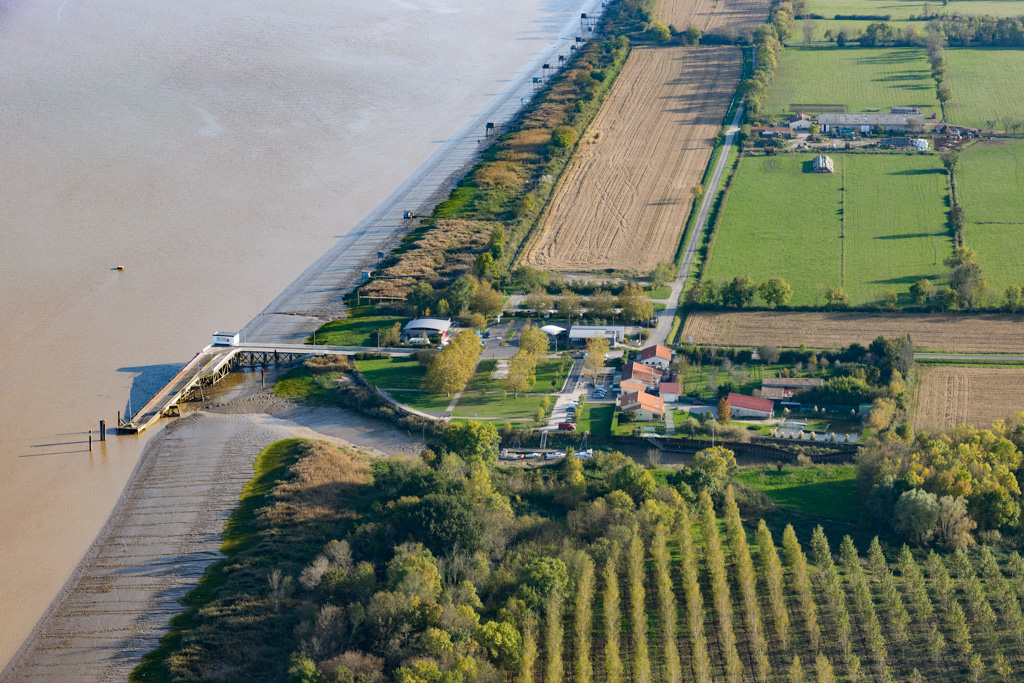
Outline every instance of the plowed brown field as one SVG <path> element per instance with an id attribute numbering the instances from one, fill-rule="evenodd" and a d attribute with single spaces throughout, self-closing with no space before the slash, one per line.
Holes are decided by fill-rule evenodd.
<path id="1" fill-rule="evenodd" d="M 909 333 L 916 348 L 925 350 L 970 353 L 1024 353 L 1024 326 L 1019 317 L 999 315 L 983 315 L 961 316 L 933 314 L 913 315 L 877 313 L 831 312 L 802 313 L 764 312 L 709 313 L 701 312 L 687 317 L 680 339 L 685 342 L 692 336 L 694 343 L 727 346 L 751 346 L 757 344 L 770 344 L 785 348 L 799 347 L 802 343 L 812 348 L 838 348 L 855 342 L 866 344 L 879 336 L 894 337 Z"/>
<path id="2" fill-rule="evenodd" d="M 734 94 L 741 67 L 741 51 L 732 47 L 690 48 L 661 48 L 637 47 L 630 56 L 601 111 L 560 180 L 536 241 L 527 248 L 524 264 L 551 270 L 590 270 L 599 269 L 648 270 L 673 257 L 690 210 L 693 186 L 700 182 L 728 104 Z"/>
<path id="3" fill-rule="evenodd" d="M 967 424 L 987 428 L 997 419 L 1003 419 L 1024 409 L 1024 368 L 944 367 L 927 367 L 922 372 L 921 381 L 917 390 L 917 404 L 914 415 L 914 426 L 916 430 L 937 430 L 954 425 Z"/>
<path id="4" fill-rule="evenodd" d="M 697 27 L 706 33 L 713 32 L 740 35 L 750 34 L 758 25 L 764 23 L 767 13 L 768 3 L 763 0 L 659 0 L 655 5 L 653 14 L 657 20 L 682 30 L 692 25 Z"/>

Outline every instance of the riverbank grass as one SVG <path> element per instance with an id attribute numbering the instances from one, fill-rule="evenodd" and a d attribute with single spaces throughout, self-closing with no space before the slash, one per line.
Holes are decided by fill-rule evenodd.
<path id="1" fill-rule="evenodd" d="M 818 465 L 805 468 L 787 466 L 780 470 L 776 468 L 743 468 L 736 478 L 748 487 L 762 491 L 779 507 L 791 512 L 852 522 L 857 522 L 860 518 L 861 503 L 857 495 L 857 467 L 853 465 Z"/>

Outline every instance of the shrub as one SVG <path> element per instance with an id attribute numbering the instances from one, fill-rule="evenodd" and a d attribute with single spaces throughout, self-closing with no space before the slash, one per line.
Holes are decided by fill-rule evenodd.
<path id="1" fill-rule="evenodd" d="M 551 141 L 552 145 L 558 148 L 568 148 L 574 146 L 578 140 L 579 136 L 577 131 L 570 126 L 558 126 L 551 132 Z"/>

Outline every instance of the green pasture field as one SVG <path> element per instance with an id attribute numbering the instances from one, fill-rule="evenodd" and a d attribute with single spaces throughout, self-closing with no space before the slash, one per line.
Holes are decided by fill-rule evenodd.
<path id="1" fill-rule="evenodd" d="M 736 478 L 749 487 L 763 491 L 781 508 L 799 513 L 855 522 L 859 520 L 861 505 L 857 493 L 857 467 L 852 465 L 821 465 L 807 468 L 786 467 L 781 472 L 774 468 L 743 468 Z"/>
<path id="2" fill-rule="evenodd" d="M 939 159 L 934 155 L 834 155 L 835 174 L 815 174 L 807 172 L 813 154 L 783 155 L 771 157 L 745 157 L 724 211 L 708 267 L 710 277 L 729 278 L 745 274 L 760 282 L 777 275 L 785 279 L 794 290 L 792 305 L 824 304 L 823 288 L 842 284 L 852 305 L 879 301 L 887 289 L 896 291 L 902 303 L 909 303 L 909 285 L 923 277 L 941 285 L 947 269 L 941 263 L 953 251 L 945 216 L 946 182 Z M 845 239 L 841 212 L 845 208 Z M 846 177 L 843 191 L 843 167 Z"/>
<path id="3" fill-rule="evenodd" d="M 807 14 L 817 14 L 830 19 L 836 15 L 891 15 L 893 21 L 907 19 L 912 15 L 923 15 L 925 0 L 808 0 L 806 8 Z M 945 4 L 933 0 L 930 4 L 932 14 L 989 15 L 1007 17 L 1024 15 L 1024 0 L 953 0 Z M 921 31 L 925 32 L 926 22 L 918 22 L 921 26 Z"/>
<path id="4" fill-rule="evenodd" d="M 957 169 L 959 198 L 966 212 L 968 222 L 965 237 L 967 246 L 977 251 L 977 262 L 981 266 L 985 280 L 999 294 L 1010 284 L 1024 284 L 1024 274 L 1021 269 L 1024 258 L 1024 141 L 991 141 L 970 148 L 962 154 Z"/>
<path id="5" fill-rule="evenodd" d="M 520 394 L 517 399 L 513 394 L 493 393 L 464 393 L 461 397 L 453 412 L 453 417 L 471 418 L 499 418 L 511 421 L 533 421 L 537 410 L 545 396 Z M 549 402 L 553 405 L 555 399 L 551 398 Z"/>
<path id="6" fill-rule="evenodd" d="M 953 89 L 953 98 L 945 104 L 945 113 L 948 121 L 954 124 L 986 129 L 993 128 L 1004 129 L 1003 118 L 1024 119 L 1024 50 L 990 48 L 972 49 L 946 49 L 948 65 L 945 81 Z M 1019 2 L 1021 13 L 1024 14 L 1024 2 Z"/>
<path id="7" fill-rule="evenodd" d="M 791 104 L 845 104 L 848 112 L 860 112 L 872 107 L 885 111 L 892 106 L 918 106 L 928 119 L 939 107 L 925 50 L 913 48 L 841 48 L 823 47 L 787 47 L 781 56 L 765 106 L 767 111 L 778 114 L 788 113 Z M 813 114 L 820 113 L 809 107 L 806 113 Z"/>
<path id="8" fill-rule="evenodd" d="M 451 397 L 441 395 L 437 395 L 426 392 L 400 391 L 390 391 L 389 394 L 393 399 L 414 409 L 423 411 L 444 412 L 451 401 Z"/>

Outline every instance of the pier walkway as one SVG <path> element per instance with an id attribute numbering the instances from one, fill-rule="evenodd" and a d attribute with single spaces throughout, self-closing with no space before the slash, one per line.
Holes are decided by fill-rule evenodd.
<path id="1" fill-rule="evenodd" d="M 273 365 L 293 361 L 304 356 L 321 355 L 351 355 L 362 352 L 383 352 L 398 356 L 408 356 L 411 352 L 409 348 L 365 347 L 345 346 L 317 346 L 301 344 L 283 344 L 277 345 L 254 343 L 235 346 L 209 346 L 199 353 L 187 364 L 162 388 L 137 411 L 117 426 L 118 433 L 138 433 L 149 427 L 162 417 L 178 414 L 178 403 L 189 400 L 196 393 L 202 395 L 203 389 L 216 383 L 238 365 Z"/>

